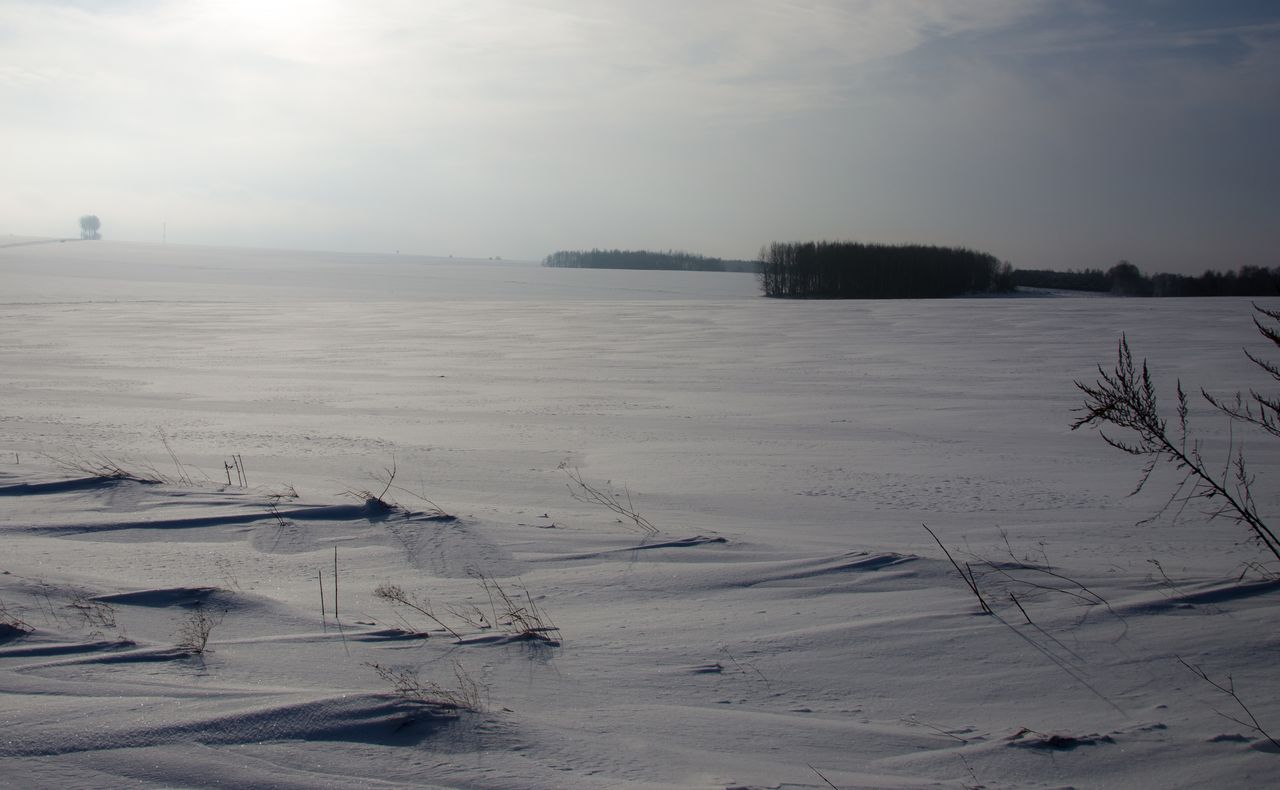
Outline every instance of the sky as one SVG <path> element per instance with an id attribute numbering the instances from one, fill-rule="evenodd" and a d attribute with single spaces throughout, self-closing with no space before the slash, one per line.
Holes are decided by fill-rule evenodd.
<path id="1" fill-rule="evenodd" d="M 968 246 L 1026 268 L 1106 268 L 1125 258 L 1149 273 L 1280 265 L 1280 3 L 1243 0 L 793 0 L 243 0 L 171 2 L 160 0 L 0 0 L 0 234 L 77 236 L 81 214 L 98 214 L 105 239 L 537 260 L 559 248 L 679 249 L 718 257 L 751 258 L 768 242 L 827 239 Z"/>

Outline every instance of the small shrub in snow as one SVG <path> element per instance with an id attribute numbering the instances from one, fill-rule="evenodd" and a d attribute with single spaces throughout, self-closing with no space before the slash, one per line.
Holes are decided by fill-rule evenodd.
<path id="1" fill-rule="evenodd" d="M 18 636 L 33 632 L 35 629 L 18 615 L 8 609 L 4 602 L 0 600 L 0 639 Z"/>
<path id="2" fill-rule="evenodd" d="M 391 686 L 395 693 L 409 702 L 451 712 L 464 711 L 483 712 L 488 706 L 488 689 L 473 679 L 462 664 L 455 660 L 453 666 L 455 685 L 451 688 L 429 680 L 421 679 L 418 667 L 395 668 L 372 662 L 365 663 Z"/>
<path id="3" fill-rule="evenodd" d="M 212 631 L 224 621 L 226 611 L 221 609 L 211 610 L 202 603 L 198 603 L 192 608 L 190 616 L 178 629 L 176 646 L 183 651 L 196 655 L 202 655 L 206 650 Z"/>
<path id="4" fill-rule="evenodd" d="M 78 614 L 86 625 L 97 633 L 101 633 L 101 629 L 113 629 L 118 627 L 115 608 L 107 603 L 93 599 L 86 591 L 74 591 L 67 607 Z"/>

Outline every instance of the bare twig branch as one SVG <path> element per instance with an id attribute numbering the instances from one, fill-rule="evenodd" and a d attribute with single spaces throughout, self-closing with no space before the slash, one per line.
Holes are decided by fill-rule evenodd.
<path id="1" fill-rule="evenodd" d="M 425 515 L 435 518 L 453 518 L 450 514 L 423 494 L 396 484 L 395 482 L 398 472 L 398 466 L 393 456 L 390 466 L 384 467 L 380 475 L 375 475 L 375 480 L 382 485 L 381 491 L 375 494 L 373 489 L 360 489 L 352 488 L 341 493 L 364 502 L 367 507 L 381 511 L 401 510 L 407 513 L 408 510 L 389 498 L 388 494 L 393 490 L 408 494 L 426 503 L 430 508 Z"/>
<path id="2" fill-rule="evenodd" d="M 1225 683 L 1216 681 L 1210 678 L 1206 672 L 1198 665 L 1191 664 L 1178 655 L 1177 660 L 1182 666 L 1218 691 L 1231 698 L 1247 718 L 1247 721 L 1238 717 L 1214 709 L 1218 715 L 1230 721 L 1250 729 L 1264 737 L 1275 747 L 1280 748 L 1280 743 L 1263 728 L 1256 717 L 1235 690 L 1232 676 L 1228 675 Z"/>
<path id="3" fill-rule="evenodd" d="M 568 485 L 571 495 L 575 500 L 604 507 L 630 522 L 647 535 L 655 535 L 659 532 L 658 528 L 638 513 L 632 502 L 629 488 L 624 485 L 625 501 L 615 493 L 607 492 L 585 481 L 578 467 L 570 467 L 567 461 L 561 463 L 558 468 L 566 473 L 570 481 Z"/>
<path id="4" fill-rule="evenodd" d="M 437 616 L 429 601 L 405 592 L 399 585 L 383 584 L 374 589 L 374 595 L 379 598 L 408 608 L 426 617 L 446 631 L 456 639 L 462 639 L 462 635 L 455 630 Z"/>
<path id="5" fill-rule="evenodd" d="M 839 788 L 824 776 L 820 771 L 810 764 L 807 766 L 825 783 L 834 790 L 839 790 Z"/>

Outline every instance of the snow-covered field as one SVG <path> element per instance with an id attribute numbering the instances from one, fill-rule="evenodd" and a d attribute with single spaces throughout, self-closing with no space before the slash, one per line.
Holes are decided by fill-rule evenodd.
<path id="1" fill-rule="evenodd" d="M 1079 400 L 1072 383 L 1111 363 L 1122 331 L 1172 395 L 1173 378 L 1220 393 L 1265 384 L 1240 347 L 1264 353 L 1246 300 L 999 299 L 895 302 L 765 301 L 750 275 L 545 269 L 530 263 L 274 252 L 99 242 L 0 247 L 0 785 L 7 787 L 462 787 L 466 788 L 1275 787 L 1280 756 L 1233 701 L 1179 664 L 1178 656 L 1234 688 L 1264 728 L 1280 734 L 1276 588 L 1245 565 L 1261 558 L 1238 526 L 1189 511 L 1142 525 L 1171 491 L 1168 473 L 1131 498 L 1140 465 L 1069 425 Z M 420 683 L 457 691 L 461 674 L 478 710 L 441 710 L 395 694 L 390 674 L 416 671 Z M 507 633 L 494 584 L 556 625 L 552 642 Z M 1277 442 L 1236 431 L 1258 472 L 1263 512 L 1276 512 Z M 923 524 L 980 571 L 998 616 L 985 616 Z M 616 492 L 656 533 L 574 496 L 573 473 L 595 490 Z M 1225 421 L 1196 406 L 1206 453 L 1220 459 L 1229 439 Z M 202 656 L 174 647 L 200 612 L 217 622 Z M 162 484 L 91 478 L 81 469 L 109 462 Z M 395 584 L 458 634 L 374 592 Z M 379 491 L 394 465 L 391 511 L 347 492 Z M 247 485 L 225 463 L 240 458 Z"/>

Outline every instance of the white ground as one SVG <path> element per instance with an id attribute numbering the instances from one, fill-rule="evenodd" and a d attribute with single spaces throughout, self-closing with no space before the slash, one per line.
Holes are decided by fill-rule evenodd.
<path id="1" fill-rule="evenodd" d="M 902 302 L 799 302 L 760 299 L 751 275 L 553 270 L 522 263 L 246 251 L 98 242 L 13 246 L 0 245 L 0 622 L 0 785 L 10 787 L 621 787 L 1274 787 L 1280 756 L 1258 732 L 1224 718 L 1242 710 L 1176 662 L 1177 655 L 1234 687 L 1266 729 L 1280 735 L 1275 585 L 1235 580 L 1258 555 L 1239 527 L 1190 512 L 1138 526 L 1170 493 L 1168 474 L 1131 499 L 1139 463 L 1106 447 L 1094 432 L 1069 432 L 1077 379 L 1091 380 L 1123 331 L 1171 393 L 1174 378 L 1221 393 L 1264 384 L 1240 347 L 1262 351 L 1246 300 L 1005 299 Z M 528 596 L 560 627 L 561 645 L 495 638 L 448 614 L 467 603 L 490 607 L 476 571 Z M 488 693 L 484 710 L 453 716 L 405 701 L 368 664 L 419 670 L 421 679 L 453 686 L 455 663 Z M 564 461 L 594 487 L 623 493 L 661 532 L 651 536 L 570 495 Z M 961 561 L 1034 565 L 983 578 L 1000 617 L 985 616 L 921 523 L 931 526 Z M 88 481 L 65 464 L 104 459 L 194 482 Z M 200 604 L 224 617 L 202 658 L 175 650 L 176 634 Z M 1236 431 L 1257 467 L 1265 512 L 1277 513 L 1275 442 Z M 341 492 L 369 488 L 394 461 L 403 511 L 382 513 Z M 462 640 L 372 594 L 383 582 L 428 600 Z M 1212 454 L 1226 449 L 1226 423 L 1201 409 L 1193 416 Z M 319 572 L 331 610 L 337 547 L 339 627 L 320 611 Z M 250 484 L 228 486 L 224 460 L 241 455 Z M 426 503 L 402 489 L 427 496 L 457 519 L 431 520 Z M 270 514 L 271 494 L 297 491 Z"/>

